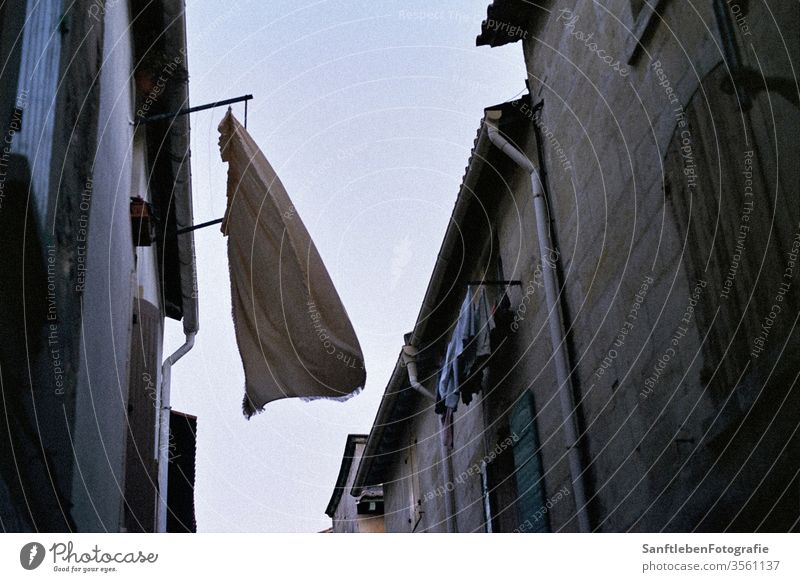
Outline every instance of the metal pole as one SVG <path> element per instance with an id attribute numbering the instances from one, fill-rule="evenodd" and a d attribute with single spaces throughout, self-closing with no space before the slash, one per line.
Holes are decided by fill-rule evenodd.
<path id="1" fill-rule="evenodd" d="M 221 223 L 224 219 L 222 218 L 209 221 L 188 227 L 176 230 L 176 234 L 179 235 L 184 234 L 199 229 L 209 226 Z"/>
<path id="2" fill-rule="evenodd" d="M 253 99 L 252 94 L 242 96 L 215 102 L 207 104 L 180 110 L 176 112 L 164 113 L 138 119 L 136 124 L 145 124 L 174 118 L 182 115 L 226 105 L 228 105 L 244 101 L 246 105 L 248 100 Z"/>

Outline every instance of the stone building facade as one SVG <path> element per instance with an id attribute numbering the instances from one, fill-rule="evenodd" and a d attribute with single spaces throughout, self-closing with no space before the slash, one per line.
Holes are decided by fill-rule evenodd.
<path id="1" fill-rule="evenodd" d="M 159 498 L 166 499 L 165 480 L 159 477 L 158 427 L 169 414 L 169 401 L 162 399 L 161 356 L 178 346 L 163 346 L 164 317 L 182 320 L 186 334 L 197 332 L 196 284 L 192 234 L 177 236 L 177 228 L 192 225 L 188 117 L 170 123 L 140 124 L 145 105 L 149 115 L 186 108 L 188 98 L 185 27 L 182 1 L 130 2 L 78 1 L 67 6 L 61 1 L 8 1 L 0 7 L 0 55 L 5 64 L 0 85 L 3 144 L 0 281 L 4 301 L 0 324 L 0 380 L 4 392 L 0 404 L 0 529 L 7 531 L 153 531 L 158 529 Z"/>
<path id="2" fill-rule="evenodd" d="M 415 350 L 419 391 L 408 374 L 407 359 L 399 359 L 378 412 L 352 492 L 380 482 L 384 485 L 386 531 L 786 531 L 796 527 L 800 509 L 800 442 L 797 431 L 800 294 L 797 289 L 800 218 L 798 165 L 787 161 L 800 128 L 800 112 L 791 63 L 798 60 L 798 45 L 784 40 L 798 31 L 798 10 L 787 4 L 740 3 L 711 0 L 689 6 L 679 2 L 583 1 L 534 3 L 494 0 L 478 37 L 479 46 L 520 42 L 528 74 L 527 96 L 487 109 L 417 323 L 405 342 Z M 454 414 L 452 448 L 439 442 L 443 426 L 425 392 L 435 392 L 443 357 L 471 281 L 508 296 L 510 319 L 503 344 L 490 357 L 490 384 Z M 486 125 L 491 124 L 536 166 L 546 194 L 549 248 L 542 252 L 528 174 L 490 142 Z M 559 383 L 542 273 L 551 268 L 558 278 L 557 305 L 569 369 L 568 381 Z M 563 386 L 567 386 L 572 405 L 564 411 Z M 572 443 L 567 428 L 573 422 L 579 437 Z"/>
<path id="3" fill-rule="evenodd" d="M 329 533 L 384 533 L 383 508 L 383 492 L 380 486 L 368 488 L 357 497 L 350 496 L 356 471 L 363 454 L 368 435 L 350 434 L 347 439 L 340 469 L 332 495 L 325 513 L 331 518 L 332 524 Z"/>

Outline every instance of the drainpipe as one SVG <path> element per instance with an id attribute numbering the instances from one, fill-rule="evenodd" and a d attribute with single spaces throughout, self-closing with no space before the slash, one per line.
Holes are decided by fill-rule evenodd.
<path id="1" fill-rule="evenodd" d="M 569 466 L 579 525 L 579 532 L 590 532 L 591 528 L 586 505 L 587 500 L 583 474 L 583 465 L 578 444 L 578 431 L 575 406 L 561 315 L 555 266 L 548 258 L 552 247 L 543 187 L 538 172 L 532 162 L 505 138 L 500 134 L 495 124 L 502 112 L 487 112 L 488 137 L 490 141 L 530 175 L 537 229 L 540 255 L 543 265 L 543 272 L 548 320 L 559 394 Z"/>
<path id="2" fill-rule="evenodd" d="M 448 534 L 458 532 L 455 516 L 455 506 L 454 489 L 447 486 L 454 485 L 453 476 L 452 460 L 449 448 L 445 444 L 445 430 L 440 430 L 439 435 L 440 454 L 442 461 L 444 484 L 445 508 L 446 525 Z M 417 348 L 412 345 L 404 345 L 402 352 L 402 362 L 406 366 L 410 383 L 413 389 L 435 402 L 437 398 L 418 381 L 417 370 Z"/>
<path id="3" fill-rule="evenodd" d="M 436 400 L 434 395 L 418 381 L 416 356 L 417 358 L 417 349 L 411 345 L 404 345 L 402 352 L 402 360 L 403 364 L 407 369 L 410 384 L 412 388 L 427 398 L 435 402 Z"/>
<path id="4" fill-rule="evenodd" d="M 169 455 L 170 418 L 171 406 L 171 399 L 171 369 L 173 365 L 192 349 L 194 345 L 196 332 L 188 332 L 185 336 L 185 342 L 171 355 L 163 362 L 161 373 L 160 402 L 158 402 L 159 422 L 156 436 L 158 445 L 156 451 L 156 455 L 158 462 L 158 483 L 159 497 L 157 511 L 157 532 L 166 532 L 168 507 L 167 505 Z"/>

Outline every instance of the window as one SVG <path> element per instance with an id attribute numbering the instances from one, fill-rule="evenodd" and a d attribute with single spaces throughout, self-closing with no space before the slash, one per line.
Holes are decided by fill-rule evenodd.
<path id="1" fill-rule="evenodd" d="M 517 498 L 516 499 L 517 513 L 519 524 L 516 528 L 526 532 L 549 532 L 549 521 L 546 513 L 542 512 L 546 503 L 542 465 L 539 450 L 539 443 L 535 420 L 535 411 L 532 393 L 526 391 L 511 412 L 510 426 L 513 443 L 512 448 Z"/>
<path id="2" fill-rule="evenodd" d="M 542 466 L 539 450 L 539 442 L 535 420 L 535 410 L 532 393 L 526 391 L 512 409 L 508 419 L 508 433 L 503 433 L 498 441 L 500 453 L 492 457 L 491 461 L 482 467 L 482 479 L 487 532 L 550 532 L 549 521 L 544 510 L 546 504 Z M 504 447 L 501 443 L 512 443 Z"/>

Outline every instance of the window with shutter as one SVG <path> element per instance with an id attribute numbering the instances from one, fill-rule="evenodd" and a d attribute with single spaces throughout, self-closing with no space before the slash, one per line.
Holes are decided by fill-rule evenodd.
<path id="1" fill-rule="evenodd" d="M 507 419 L 508 424 L 500 431 L 498 443 L 511 443 L 510 447 L 500 446 L 495 448 L 490 461 L 482 466 L 482 482 L 487 532 L 550 532 L 549 522 L 544 511 L 546 500 L 541 459 L 539 452 L 539 442 L 535 419 L 535 408 L 532 394 L 527 390 L 513 408 Z"/>
<path id="2" fill-rule="evenodd" d="M 546 513 L 541 513 L 546 504 L 542 466 L 539 451 L 539 442 L 536 428 L 533 395 L 527 390 L 512 410 L 509 421 L 512 438 L 516 435 L 516 439 L 512 447 L 517 494 L 516 501 L 519 523 L 518 527 L 526 532 L 550 532 L 549 523 Z"/>

